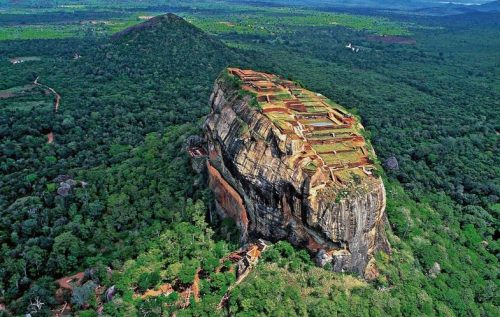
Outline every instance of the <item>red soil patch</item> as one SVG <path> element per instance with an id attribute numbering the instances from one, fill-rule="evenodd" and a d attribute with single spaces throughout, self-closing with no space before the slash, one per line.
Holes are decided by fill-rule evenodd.
<path id="1" fill-rule="evenodd" d="M 171 285 L 167 283 L 162 285 L 157 289 L 159 290 L 147 290 L 144 294 L 137 296 L 143 299 L 147 298 L 148 297 L 156 297 L 162 295 L 168 295 L 174 291 Z M 133 295 L 136 296 L 136 294 Z"/>
<path id="2" fill-rule="evenodd" d="M 291 114 L 289 110 L 285 108 L 277 107 L 268 107 L 270 108 L 263 109 L 263 113 L 277 112 L 282 113 Z"/>
<path id="3" fill-rule="evenodd" d="M 373 35 L 371 36 L 367 36 L 367 39 L 371 41 L 375 41 L 380 42 L 394 44 L 416 44 L 416 40 L 415 40 L 411 38 L 399 36 L 387 36 L 389 35 L 377 36 Z"/>
<path id="4" fill-rule="evenodd" d="M 324 247 L 324 246 L 318 243 L 313 237 L 309 236 L 308 237 L 307 243 L 306 245 L 308 249 L 313 251 L 316 252 L 320 250 L 320 249 Z"/>
<path id="5" fill-rule="evenodd" d="M 64 277 L 56 281 L 60 288 L 62 288 L 72 290 L 74 285 L 79 285 L 82 280 L 83 280 L 84 276 L 84 272 L 81 272 L 71 276 Z"/>
<path id="6" fill-rule="evenodd" d="M 196 272 L 194 279 L 193 284 L 191 288 L 192 288 L 192 293 L 193 291 L 195 301 L 197 302 L 200 300 L 199 287 L 200 278 L 199 275 L 200 270 L 199 268 Z"/>
<path id="7" fill-rule="evenodd" d="M 163 284 L 156 290 L 152 289 L 147 290 L 144 294 L 139 294 L 135 293 L 132 297 L 137 298 L 145 299 L 149 297 L 155 297 L 163 295 L 167 296 L 175 291 L 179 291 L 180 297 L 176 305 L 181 308 L 187 308 L 190 304 L 190 298 L 192 294 L 197 303 L 200 299 L 200 287 L 199 289 L 200 278 L 199 274 L 202 268 L 198 268 L 196 272 L 194 277 L 193 284 L 187 286 L 181 286 L 181 289 L 174 289 L 175 285 L 167 283 Z"/>
<path id="8" fill-rule="evenodd" d="M 59 308 L 53 311 L 53 316 L 63 316 L 71 312 L 72 306 L 66 301 L 71 295 L 75 286 L 80 286 L 84 278 L 84 272 L 80 272 L 71 276 L 67 276 L 59 279 L 55 282 L 59 285 L 59 287 L 56 292 L 55 296 L 56 302 L 62 305 Z"/>
<path id="9" fill-rule="evenodd" d="M 50 144 L 52 144 L 54 141 L 54 136 L 53 132 L 51 132 L 46 135 L 48 139 L 47 143 Z"/>
<path id="10" fill-rule="evenodd" d="M 249 249 L 247 253 L 247 254 L 251 259 L 255 259 L 259 258 L 261 254 L 261 249 L 260 251 L 257 245 L 252 245 Z"/>

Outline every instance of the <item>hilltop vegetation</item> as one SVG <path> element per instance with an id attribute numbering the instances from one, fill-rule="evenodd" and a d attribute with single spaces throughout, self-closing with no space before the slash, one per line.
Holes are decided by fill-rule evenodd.
<path id="1" fill-rule="evenodd" d="M 187 136 L 199 133 L 201 119 L 208 111 L 207 101 L 216 75 L 228 65 L 264 70 L 292 78 L 359 113 L 381 160 L 395 156 L 400 169 L 387 169 L 388 217 L 393 232 L 390 237 L 394 252 L 390 257 L 379 255 L 380 278 L 373 283 L 315 268 L 306 253 L 281 243 L 271 248 L 249 278 L 235 289 L 226 310 L 214 309 L 234 278 L 231 273 L 202 277 L 200 302 L 194 301 L 177 315 L 205 315 L 230 312 L 235 315 L 303 315 L 373 316 L 494 316 L 498 308 L 498 247 L 497 234 L 500 192 L 498 143 L 499 117 L 498 65 L 496 61 L 498 16 L 486 15 L 462 25 L 452 19 L 403 18 L 393 25 L 420 25 L 410 30 L 414 45 L 387 44 L 368 40 L 366 32 L 341 26 L 318 24 L 283 24 L 266 33 L 252 27 L 237 33 L 211 28 L 220 17 L 227 22 L 233 11 L 220 9 L 212 16 L 195 16 L 192 21 L 215 34 L 211 37 L 173 15 L 151 21 L 149 28 L 138 28 L 111 39 L 104 36 L 50 40 L 0 42 L 0 91 L 31 84 L 38 75 L 41 82 L 55 88 L 63 96 L 59 113 L 51 111 L 52 96 L 42 90 L 34 94 L 0 100 L 0 166 L 2 170 L 0 194 L 0 299 L 14 314 L 25 314 L 37 297 L 45 303 L 38 315 L 48 315 L 56 305 L 54 279 L 94 267 L 96 281 L 107 287 L 117 285 L 117 296 L 103 307 L 109 315 L 168 314 L 175 309 L 175 297 L 133 298 L 131 289 L 143 291 L 183 277 L 187 283 L 197 266 L 212 268 L 213 262 L 237 247 L 233 224 L 208 223 L 212 200 L 201 177 L 192 170 L 184 147 Z M 91 291 L 74 308 L 92 316 L 99 303 Z M 58 175 L 68 175 L 77 182 L 65 196 L 58 193 Z M 7 59 L 18 56 L 41 56 L 41 60 L 12 65 Z M 366 49 L 355 54 L 344 47 L 349 41 Z M 55 143 L 47 144 L 47 131 L 55 133 Z M 237 49 L 229 49 L 220 40 Z"/>

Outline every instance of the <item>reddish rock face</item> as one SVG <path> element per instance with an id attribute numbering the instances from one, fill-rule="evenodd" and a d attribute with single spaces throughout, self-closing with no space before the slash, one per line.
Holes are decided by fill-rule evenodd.
<path id="1" fill-rule="evenodd" d="M 230 69 L 230 74 L 226 74 L 217 79 L 211 99 L 212 110 L 205 123 L 205 135 L 208 145 L 208 168 L 211 188 L 214 192 L 217 208 L 220 214 L 235 219 L 242 231 L 242 240 L 261 237 L 274 241 L 285 239 L 298 246 L 306 247 L 316 258 L 319 265 L 330 263 L 335 271 L 352 271 L 364 275 L 368 262 L 373 263 L 373 255 L 378 251 L 391 252 L 384 232 L 385 214 L 385 190 L 381 179 L 376 175 L 371 158 L 374 154 L 361 135 L 362 125 L 344 109 L 322 96 L 296 86 L 273 75 Z M 367 277 L 373 276 L 374 269 L 370 263 Z"/>
<path id="2" fill-rule="evenodd" d="M 242 232 L 246 235 L 248 224 L 248 219 L 247 212 L 245 208 L 243 200 L 239 194 L 222 176 L 217 169 L 214 168 L 208 160 L 207 164 L 209 179 L 209 186 L 214 194 L 217 205 L 217 210 L 222 214 L 220 215 L 232 218 L 238 225 Z"/>

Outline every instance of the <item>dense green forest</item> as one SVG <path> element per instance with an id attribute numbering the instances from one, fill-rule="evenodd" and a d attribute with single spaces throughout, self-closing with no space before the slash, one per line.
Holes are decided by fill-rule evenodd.
<path id="1" fill-rule="evenodd" d="M 168 315 L 177 310 L 177 316 L 235 315 L 308 316 L 494 316 L 498 311 L 498 221 L 500 188 L 498 144 L 500 125 L 498 43 L 498 14 L 468 15 L 462 19 L 403 17 L 395 25 L 421 25 L 410 32 L 415 44 L 385 43 L 371 33 L 352 27 L 309 24 L 269 24 L 269 32 L 251 32 L 252 28 L 230 31 L 213 28 L 213 21 L 240 16 L 219 10 L 200 12 L 192 22 L 208 31 L 210 35 L 174 15 L 154 19 L 110 37 L 91 34 L 79 38 L 0 41 L 0 167 L 2 171 L 0 182 L 0 301 L 13 314 L 51 315 L 51 310 L 59 307 L 54 280 L 86 269 L 88 282 L 71 298 L 66 298 L 82 316 L 94 316 L 102 301 L 104 314 L 112 316 Z M 202 175 L 195 173 L 185 150 L 187 137 L 199 134 L 214 79 L 228 65 L 270 71 L 298 81 L 359 113 L 382 162 L 386 165 L 387 208 L 392 255 L 379 254 L 377 260 L 382 275 L 370 284 L 355 276 L 338 274 L 314 266 L 308 254 L 283 242 L 272 245 L 246 281 L 233 289 L 227 306 L 219 311 L 215 308 L 236 277 L 227 263 L 216 273 L 217 261 L 239 246 L 234 224 L 209 218 L 213 202 Z M 200 271 L 200 301 L 190 300 L 189 307 L 178 309 L 180 289 L 191 283 L 198 267 Z M 142 299 L 133 295 L 174 281 L 179 289 L 170 295 Z M 116 295 L 109 301 L 102 300 L 88 287 L 89 283 L 116 288 Z M 57 113 L 53 109 L 54 94 L 45 87 L 51 87 L 62 97 Z M 14 64 L 8 58 L 34 56 L 40 59 Z M 350 42 L 361 49 L 356 53 L 344 47 Z M 13 17 L 6 16 L 0 23 L 9 24 Z M 40 308 L 33 304 L 36 299 L 44 303 Z"/>
<path id="2" fill-rule="evenodd" d="M 9 107 L 11 100 L 2 100 L 2 211 L 1 220 L 2 236 L 2 282 L 3 296 L 8 302 L 24 293 L 27 297 L 11 304 L 25 310 L 30 291 L 42 293 L 49 304 L 54 285 L 44 276 L 53 274 L 57 276 L 99 263 L 110 264 L 115 260 L 118 267 L 127 259 L 135 256 L 148 245 L 147 241 L 173 224 L 190 220 L 193 201 L 208 201 L 204 184 L 194 185 L 195 177 L 182 146 L 189 135 L 199 133 L 201 124 L 198 119 L 208 111 L 207 102 L 213 81 L 220 70 L 228 64 L 230 59 L 237 60 L 237 55 L 178 18 L 167 17 L 152 24 L 153 28 L 140 30 L 119 36 L 110 41 L 85 43 L 86 47 L 76 48 L 71 41 L 62 43 L 49 41 L 5 44 L 3 54 L 30 51 L 26 46 L 49 53 L 55 44 L 60 49 L 58 57 L 51 56 L 49 62 L 8 65 L 6 60 L 2 72 L 4 86 L 31 83 L 37 75 L 44 84 L 55 87 L 62 97 L 60 111 L 54 113 L 51 107 L 30 107 L 20 110 Z M 78 181 L 66 195 L 58 195 L 58 178 L 67 174 Z M 53 99 L 37 93 L 17 98 L 19 102 L 31 99 Z M 54 133 L 55 143 L 47 144 L 46 130 Z M 82 58 L 73 61 L 73 51 L 78 48 Z M 169 32 L 167 37 L 157 35 Z M 139 46 L 143 53 L 136 52 Z"/>

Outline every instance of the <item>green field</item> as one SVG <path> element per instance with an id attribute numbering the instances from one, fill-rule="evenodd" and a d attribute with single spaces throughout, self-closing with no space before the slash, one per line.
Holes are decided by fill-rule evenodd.
<path id="1" fill-rule="evenodd" d="M 274 35 L 293 32 L 295 27 L 347 27 L 355 30 L 366 31 L 381 35 L 411 35 L 408 25 L 383 18 L 346 14 L 319 13 L 311 10 L 277 9 L 268 9 L 263 12 L 255 13 L 247 13 L 245 12 L 212 17 L 184 15 L 187 20 L 207 32 L 214 34 L 234 33 L 239 34 L 264 35 Z"/>
<path id="2" fill-rule="evenodd" d="M 122 30 L 128 27 L 136 24 L 140 22 L 140 20 L 131 20 L 122 20 L 86 22 L 75 24 L 51 25 L 25 25 L 2 27 L 0 29 L 0 40 L 20 40 L 43 39 L 60 39 L 72 37 L 97 36 L 108 35 Z"/>
<path id="3" fill-rule="evenodd" d="M 227 6 L 222 10 L 221 4 L 208 2 L 199 4 L 203 10 L 193 10 L 190 6 L 180 7 L 180 15 L 206 32 L 218 35 L 231 34 L 263 36 L 275 36 L 282 34 L 295 32 L 295 28 L 306 27 L 345 27 L 360 31 L 366 31 L 374 34 L 385 35 L 409 35 L 410 24 L 393 21 L 387 18 L 339 13 L 327 13 L 304 9 L 280 8 L 261 8 L 257 10 L 251 6 L 237 5 L 228 10 Z M 87 15 L 92 12 L 99 13 L 113 12 L 112 17 L 108 19 L 86 20 L 75 20 L 40 23 L 33 17 L 33 23 L 21 23 L 17 25 L 10 23 L 2 26 L 2 21 L 6 21 L 7 14 L 0 13 L 0 40 L 57 39 L 72 37 L 79 37 L 92 35 L 96 36 L 114 33 L 136 24 L 142 22 L 144 17 L 159 15 L 162 11 L 145 11 L 140 13 L 128 11 L 126 7 L 119 10 L 113 7 L 107 7 L 62 6 L 57 8 L 38 10 L 38 14 L 50 14 L 54 15 L 66 13 Z M 22 16 L 33 15 L 33 10 L 24 10 L 18 9 L 8 13 Z"/>
<path id="4" fill-rule="evenodd" d="M 24 85 L 22 86 L 17 86 L 2 90 L 0 90 L 0 98 L 4 98 L 5 95 L 12 94 L 16 94 L 24 92 L 32 89 L 33 87 L 33 85 Z"/>
<path id="5" fill-rule="evenodd" d="M 42 109 L 46 109 L 48 111 L 52 110 L 53 106 L 53 102 L 50 100 L 29 100 L 23 101 L 11 100 L 8 104 L 0 102 L 0 107 L 20 111 L 29 111 L 34 108 L 37 108 L 38 110 Z"/>

